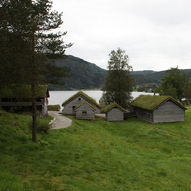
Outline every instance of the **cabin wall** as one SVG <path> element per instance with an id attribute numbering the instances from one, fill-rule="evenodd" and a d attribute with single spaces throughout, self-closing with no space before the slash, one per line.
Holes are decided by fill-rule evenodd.
<path id="1" fill-rule="evenodd" d="M 75 115 L 75 106 L 79 105 L 82 101 L 86 101 L 85 100 L 82 96 L 79 96 L 75 98 L 64 105 L 63 114 L 74 115 Z"/>
<path id="2" fill-rule="evenodd" d="M 154 123 L 165 122 L 172 122 L 185 121 L 185 110 L 180 107 L 173 102 L 169 100 L 170 101 L 168 101 L 163 104 L 158 108 L 154 111 Z"/>
<path id="3" fill-rule="evenodd" d="M 76 118 L 78 119 L 93 120 L 95 119 L 95 112 L 89 105 L 85 104 L 83 105 L 76 110 Z"/>
<path id="4" fill-rule="evenodd" d="M 86 101 L 88 102 L 92 105 L 94 105 L 90 102 L 89 102 L 90 101 L 86 99 L 82 96 L 79 96 L 75 98 L 64 105 L 63 114 L 71 115 L 75 115 L 75 106 L 79 105 L 81 102 Z M 97 107 L 96 106 L 96 111 L 95 111 L 96 113 L 100 113 L 100 109 Z"/>
<path id="5" fill-rule="evenodd" d="M 108 111 L 106 115 L 107 121 L 123 121 L 124 119 L 124 111 L 123 113 L 120 109 L 116 108 L 111 109 L 110 111 Z"/>
<path id="6" fill-rule="evenodd" d="M 153 123 L 153 112 L 151 111 L 146 110 L 139 108 L 135 108 L 136 116 L 141 119 L 149 122 Z"/>

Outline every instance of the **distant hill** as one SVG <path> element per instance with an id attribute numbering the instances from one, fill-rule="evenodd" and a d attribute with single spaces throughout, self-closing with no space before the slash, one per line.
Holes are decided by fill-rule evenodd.
<path id="1" fill-rule="evenodd" d="M 150 83 L 154 83 L 159 84 L 161 79 L 166 73 L 166 71 L 158 71 L 160 72 L 152 71 L 134 71 L 136 72 L 132 72 L 132 75 L 135 80 L 135 84 L 137 85 L 139 84 Z M 191 69 L 185 69 L 184 71 L 191 79 Z"/>
<path id="2" fill-rule="evenodd" d="M 49 88 L 52 90 L 58 90 L 65 89 L 69 90 L 76 89 L 88 89 L 101 88 L 102 84 L 103 85 L 105 74 L 106 76 L 107 71 L 103 69 L 92 63 L 86 61 L 77 57 L 76 57 L 69 55 L 62 58 L 60 58 L 55 60 L 55 64 L 60 67 L 64 66 L 68 66 L 66 67 L 70 68 L 70 73 L 71 77 L 67 78 L 65 78 L 62 80 L 66 83 L 65 84 L 64 86 L 58 85 L 49 85 Z"/>
<path id="3" fill-rule="evenodd" d="M 107 70 L 103 69 L 92 63 L 86 61 L 80 58 L 69 55 L 68 55 L 61 58 L 55 60 L 55 64 L 60 67 L 66 67 L 70 68 L 70 77 L 68 78 L 64 78 L 65 85 L 54 85 L 50 84 L 49 87 L 50 90 L 63 90 L 84 89 L 90 89 L 101 88 L 104 82 L 104 78 L 107 72 Z M 135 85 L 151 83 L 155 83 L 156 84 L 160 83 L 160 79 L 165 75 L 165 71 L 155 72 L 157 71 L 148 70 L 144 70 L 142 71 L 134 71 L 133 70 L 132 75 L 135 81 Z M 191 77 L 191 69 L 187 69 L 183 71 L 189 75 L 190 79 Z"/>

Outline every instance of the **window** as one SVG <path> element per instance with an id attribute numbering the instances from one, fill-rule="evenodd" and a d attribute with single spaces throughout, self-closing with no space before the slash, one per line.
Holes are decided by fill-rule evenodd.
<path id="1" fill-rule="evenodd" d="M 81 101 L 81 98 L 78 98 L 79 101 Z"/>
<path id="2" fill-rule="evenodd" d="M 82 111 L 82 115 L 86 115 L 87 113 L 87 111 Z"/>
<path id="3" fill-rule="evenodd" d="M 75 110 L 75 106 L 72 106 L 72 110 L 74 111 Z"/>

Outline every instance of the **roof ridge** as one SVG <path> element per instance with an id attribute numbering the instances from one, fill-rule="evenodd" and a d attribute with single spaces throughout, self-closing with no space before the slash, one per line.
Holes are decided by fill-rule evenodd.
<path id="1" fill-rule="evenodd" d="M 67 103 L 75 98 L 76 96 L 81 95 L 83 96 L 95 105 L 100 108 L 100 106 L 96 101 L 96 100 L 89 96 L 84 92 L 81 90 L 79 91 L 70 97 L 62 103 L 62 107 L 63 106 Z"/>
<path id="2" fill-rule="evenodd" d="M 84 101 L 82 102 L 75 107 L 75 111 L 76 110 L 80 107 L 85 104 L 89 105 L 95 112 L 96 108 L 92 105 L 86 101 Z"/>
<path id="3" fill-rule="evenodd" d="M 106 113 L 112 109 L 116 107 L 120 109 L 121 111 L 126 112 L 126 110 L 121 106 L 115 102 L 111 103 L 104 108 L 103 107 L 102 112 Z"/>

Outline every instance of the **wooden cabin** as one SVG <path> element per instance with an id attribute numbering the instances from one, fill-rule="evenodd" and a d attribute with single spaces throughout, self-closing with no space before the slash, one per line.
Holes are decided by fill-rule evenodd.
<path id="1" fill-rule="evenodd" d="M 96 108 L 87 102 L 86 101 L 81 103 L 75 107 L 76 119 L 90 120 L 94 120 L 95 118 L 95 114 Z"/>
<path id="2" fill-rule="evenodd" d="M 134 108 L 137 117 L 146 121 L 153 123 L 168 122 L 172 122 L 185 121 L 185 112 L 186 108 L 180 103 L 173 98 L 169 96 L 160 96 L 144 95 L 140 95 L 139 97 L 134 100 L 131 104 Z"/>
<path id="3" fill-rule="evenodd" d="M 62 114 L 71 115 L 75 115 L 75 110 L 76 106 L 82 103 L 83 102 L 87 102 L 96 108 L 95 114 L 96 113 L 100 113 L 100 109 L 101 109 L 100 105 L 92 98 L 90 97 L 82 91 L 80 91 L 78 92 L 65 101 L 62 105 L 64 107 L 62 112 L 64 113 Z"/>
<path id="4" fill-rule="evenodd" d="M 128 112 L 127 111 L 119 105 L 116 103 L 111 103 L 110 105 L 106 106 L 103 110 L 104 113 L 106 113 L 106 117 L 107 121 L 123 121 L 124 119 L 124 113 Z"/>
<path id="5" fill-rule="evenodd" d="M 0 107 L 8 111 L 21 112 L 31 112 L 32 110 L 32 99 L 31 86 L 29 85 L 22 85 L 18 86 L 14 85 L 8 85 L 10 86 L 6 86 L 0 87 Z M 46 85 L 38 85 L 36 89 L 36 101 L 37 111 L 43 116 L 48 116 L 48 99 L 49 95 L 48 86 Z"/>

